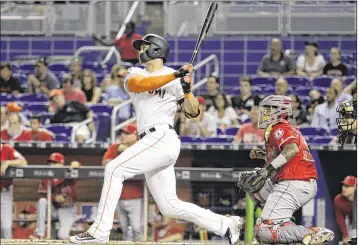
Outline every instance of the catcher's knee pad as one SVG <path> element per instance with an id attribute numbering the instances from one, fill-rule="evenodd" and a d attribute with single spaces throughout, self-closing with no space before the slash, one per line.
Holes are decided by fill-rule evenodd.
<path id="1" fill-rule="evenodd" d="M 265 220 L 259 219 L 255 225 L 254 234 L 256 238 L 259 242 L 271 244 L 282 243 L 286 243 L 301 242 L 306 235 L 312 233 L 312 231 L 302 226 L 298 226 L 294 223 L 292 221 L 276 224 L 269 220 Z"/>

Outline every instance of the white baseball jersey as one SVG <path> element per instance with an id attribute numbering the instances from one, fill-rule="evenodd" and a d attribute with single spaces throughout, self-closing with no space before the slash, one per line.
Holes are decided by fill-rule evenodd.
<path id="1" fill-rule="evenodd" d="M 130 77 L 137 74 L 144 76 L 154 76 L 163 75 L 175 72 L 175 70 L 165 66 L 160 70 L 150 73 L 144 69 L 136 67 L 133 67 L 127 70 L 127 72 L 124 83 L 124 87 L 131 97 L 136 112 L 138 133 L 142 133 L 146 129 L 159 125 L 167 124 L 173 126 L 174 122 L 174 117 L 177 111 L 179 101 L 182 103 L 184 96 L 183 90 L 179 78 L 174 80 L 158 89 L 153 91 L 138 93 L 134 93 L 128 90 L 127 83 Z"/>

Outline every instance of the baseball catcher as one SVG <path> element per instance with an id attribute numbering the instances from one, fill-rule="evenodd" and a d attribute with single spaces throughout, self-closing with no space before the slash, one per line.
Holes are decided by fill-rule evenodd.
<path id="1" fill-rule="evenodd" d="M 333 232 L 325 228 L 313 227 L 308 228 L 295 224 L 291 219 L 294 212 L 307 203 L 316 195 L 317 189 L 317 172 L 315 166 L 314 159 L 311 154 L 304 138 L 298 129 L 291 125 L 288 119 L 292 116 L 291 99 L 285 96 L 272 95 L 267 97 L 261 102 L 260 107 L 259 127 L 265 129 L 266 152 L 257 148 L 251 149 L 250 158 L 264 159 L 266 163 L 265 167 L 248 173 L 244 173 L 236 185 L 244 191 L 249 192 L 255 201 L 260 203 L 263 208 L 261 216 L 257 221 L 254 229 L 256 239 L 263 244 L 291 244 L 302 243 L 306 245 L 312 245 L 321 244 L 333 240 L 334 236 Z"/>
<path id="2" fill-rule="evenodd" d="M 357 132 L 357 121 L 356 123 L 357 115 L 357 101 L 347 101 L 339 104 L 337 108 L 337 112 L 339 113 L 339 117 L 336 119 L 338 128 L 338 139 L 341 145 L 352 143 L 356 144 L 357 140 L 356 136 Z M 357 219 L 356 221 L 357 213 L 357 185 L 355 188 L 353 206 L 353 214 L 352 227 L 356 233 L 357 225 Z M 349 244 L 357 244 L 357 238 L 356 234 L 349 242 Z"/>

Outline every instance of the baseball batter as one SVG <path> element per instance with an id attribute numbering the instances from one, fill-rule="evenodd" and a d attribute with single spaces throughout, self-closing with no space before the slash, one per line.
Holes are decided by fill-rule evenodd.
<path id="1" fill-rule="evenodd" d="M 106 165 L 103 189 L 98 209 L 98 215 L 94 223 L 88 231 L 69 238 L 72 243 L 107 243 L 112 226 L 114 213 L 120 196 L 124 180 L 144 172 L 149 189 L 161 212 L 165 216 L 187 220 L 196 224 L 219 235 L 228 237 L 231 244 L 236 244 L 239 240 L 240 231 L 243 221 L 239 216 L 226 217 L 212 212 L 190 203 L 179 200 L 176 193 L 176 180 L 174 166 L 180 151 L 180 139 L 173 129 L 174 117 L 179 105 L 188 118 L 195 118 L 199 115 L 198 102 L 191 90 L 193 66 L 186 65 L 176 71 L 171 68 L 164 66 L 169 53 L 169 45 L 165 39 L 155 34 L 148 34 L 141 40 L 133 41 L 134 48 L 138 50 L 140 62 L 145 68 L 130 68 L 127 72 L 124 83 L 125 87 L 132 99 L 136 111 L 138 132 L 140 140 Z"/>
<path id="2" fill-rule="evenodd" d="M 267 163 L 265 168 L 253 171 L 252 173 L 244 174 L 239 181 L 238 186 L 246 191 L 251 193 L 256 201 L 264 203 L 262 213 L 255 226 L 255 236 L 258 241 L 265 244 L 290 244 L 299 242 L 308 245 L 322 244 L 329 241 L 333 240 L 334 236 L 333 232 L 327 229 L 318 227 L 308 228 L 297 225 L 290 220 L 294 212 L 307 203 L 316 195 L 317 189 L 317 172 L 315 166 L 314 159 L 311 154 L 304 138 L 298 129 L 292 126 L 288 119 L 292 114 L 291 101 L 290 97 L 273 95 L 267 97 L 261 102 L 260 107 L 259 128 L 265 128 L 266 153 L 255 147 L 250 153 L 250 158 L 266 159 Z"/>

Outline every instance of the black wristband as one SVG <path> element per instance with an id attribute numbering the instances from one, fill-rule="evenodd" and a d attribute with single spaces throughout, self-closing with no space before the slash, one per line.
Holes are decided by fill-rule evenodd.
<path id="1" fill-rule="evenodd" d="M 184 94 L 190 93 L 191 91 L 191 87 L 190 85 L 192 84 L 185 82 L 183 78 L 180 79 L 181 84 Z"/>
<path id="2" fill-rule="evenodd" d="M 182 78 L 183 77 L 188 73 L 190 72 L 186 70 L 185 70 L 182 68 L 181 67 L 178 71 L 174 72 L 174 76 L 177 78 Z"/>

